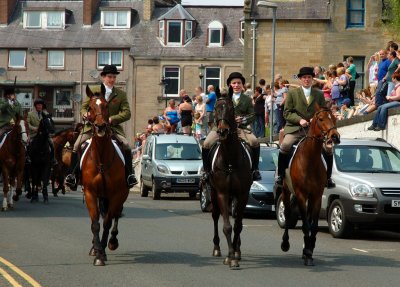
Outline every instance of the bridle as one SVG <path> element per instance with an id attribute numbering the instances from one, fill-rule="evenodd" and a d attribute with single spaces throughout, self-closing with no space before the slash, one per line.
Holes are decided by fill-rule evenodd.
<path id="1" fill-rule="evenodd" d="M 337 130 L 337 126 L 335 125 L 334 125 L 330 128 L 326 130 L 324 130 L 321 126 L 320 122 L 317 117 L 318 117 L 319 114 L 324 112 L 329 114 L 329 119 L 331 115 L 331 111 L 327 108 L 322 108 L 322 109 L 316 112 L 313 118 L 316 122 L 316 124 L 322 136 L 320 137 L 313 136 L 317 139 L 320 140 L 324 141 L 325 143 L 328 139 L 328 134 L 333 130 Z"/>
<path id="2" fill-rule="evenodd" d="M 222 111 L 226 111 L 227 107 L 227 102 L 228 98 L 223 97 L 218 99 L 217 100 L 216 108 L 220 108 L 221 112 L 222 113 L 216 113 L 217 117 L 215 119 L 217 129 L 220 122 L 223 121 L 227 123 L 229 127 L 229 129 L 227 129 L 228 134 L 232 134 L 237 133 L 237 125 L 235 121 L 234 116 L 229 118 L 223 117 L 221 117 L 221 114 L 227 114 Z M 221 135 L 227 130 L 225 129 L 218 129 L 217 132 L 220 136 Z"/>

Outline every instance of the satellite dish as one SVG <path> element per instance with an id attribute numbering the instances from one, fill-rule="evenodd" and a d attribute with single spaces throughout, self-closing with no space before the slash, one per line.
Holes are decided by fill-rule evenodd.
<path id="1" fill-rule="evenodd" d="M 96 70 L 93 70 L 89 72 L 89 74 L 92 78 L 96 79 L 99 78 L 100 72 Z"/>
<path id="2" fill-rule="evenodd" d="M 2 76 L 6 75 L 7 71 L 5 68 L 1 67 L 0 68 L 0 76 Z"/>
<path id="3" fill-rule="evenodd" d="M 82 95 L 77 93 L 75 94 L 74 94 L 71 96 L 71 100 L 74 102 L 80 102 L 82 99 Z"/>

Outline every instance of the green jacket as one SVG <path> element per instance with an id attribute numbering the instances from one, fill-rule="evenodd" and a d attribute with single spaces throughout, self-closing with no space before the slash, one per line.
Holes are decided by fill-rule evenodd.
<path id="1" fill-rule="evenodd" d="M 34 110 L 29 112 L 27 116 L 27 120 L 29 127 L 29 132 L 31 137 L 35 136 L 40 123 L 41 118 L 39 118 L 39 117 L 36 110 L 34 108 Z M 48 114 L 48 112 L 44 110 L 41 112 L 44 114 Z"/>
<path id="2" fill-rule="evenodd" d="M 240 128 L 246 128 L 247 125 L 251 124 L 254 120 L 254 109 L 251 98 L 246 95 L 242 93 L 239 98 L 238 103 L 237 103 L 232 99 L 234 104 L 235 110 L 235 117 L 239 116 L 246 117 L 246 121 L 238 126 Z"/>
<path id="3" fill-rule="evenodd" d="M 289 91 L 284 106 L 284 117 L 286 121 L 286 124 L 284 128 L 284 133 L 287 134 L 293 133 L 301 129 L 301 127 L 299 123 L 302 118 L 295 112 L 292 110 L 294 109 L 306 117 L 305 119 L 308 120 L 314 116 L 315 112 L 315 105 L 317 102 L 320 107 L 325 107 L 326 103 L 321 90 L 313 88 L 311 89 L 310 100 L 308 104 L 302 88 L 301 87 Z"/>
<path id="4" fill-rule="evenodd" d="M 8 99 L 0 98 L 0 128 L 4 126 L 9 124 L 11 120 L 15 120 L 17 113 L 22 119 L 22 108 L 19 102 L 17 101 L 16 100 L 12 106 L 8 101 Z"/>
<path id="5" fill-rule="evenodd" d="M 131 113 L 129 103 L 125 92 L 117 88 L 113 87 L 112 92 L 110 95 L 108 102 L 109 117 L 112 119 L 112 124 L 111 129 L 116 133 L 125 137 L 125 135 L 121 123 L 128 121 L 131 117 Z M 82 105 L 80 112 L 81 112 L 81 115 L 85 114 L 88 110 L 90 98 L 87 98 Z M 82 132 L 84 133 L 91 132 L 92 128 L 88 122 L 84 128 Z M 100 85 L 94 87 L 90 87 L 93 93 L 100 92 Z"/>

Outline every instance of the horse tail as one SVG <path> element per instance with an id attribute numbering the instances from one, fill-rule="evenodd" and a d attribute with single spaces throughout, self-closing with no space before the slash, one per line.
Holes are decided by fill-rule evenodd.
<path id="1" fill-rule="evenodd" d="M 101 216 L 104 218 L 105 214 L 108 212 L 109 204 L 109 200 L 106 198 L 99 198 L 99 208 Z"/>

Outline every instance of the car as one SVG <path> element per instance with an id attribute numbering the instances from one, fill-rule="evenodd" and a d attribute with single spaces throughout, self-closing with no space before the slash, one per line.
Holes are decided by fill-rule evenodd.
<path id="1" fill-rule="evenodd" d="M 262 143 L 260 146 L 260 154 L 259 169 L 262 177 L 262 181 L 253 181 L 249 194 L 249 198 L 245 209 L 245 213 L 250 214 L 257 214 L 266 215 L 269 213 L 275 214 L 275 205 L 273 193 L 274 180 L 279 148 L 279 146 L 275 144 L 266 144 Z M 200 207 L 203 212 L 209 212 L 211 209 L 210 191 L 207 185 L 200 184 Z"/>
<path id="2" fill-rule="evenodd" d="M 346 238 L 350 236 L 355 228 L 381 229 L 386 228 L 398 228 L 400 223 L 400 151 L 394 146 L 380 138 L 356 138 L 352 139 L 341 139 L 341 143 L 334 146 L 334 160 L 332 177 L 336 184 L 335 188 L 325 189 L 322 198 L 320 217 L 327 220 L 330 234 L 336 238 Z M 274 194 L 276 201 L 277 219 L 279 226 L 284 227 L 286 223 L 283 204 L 281 200 L 279 187 L 274 187 Z M 299 214 L 295 215 L 288 220 L 289 227 L 296 226 Z"/>
<path id="3" fill-rule="evenodd" d="M 149 136 L 146 141 L 142 156 L 140 170 L 140 192 L 142 197 L 147 197 L 150 190 L 154 199 L 160 199 L 161 193 L 180 192 L 188 192 L 191 198 L 195 198 L 199 190 L 199 184 L 202 167 L 201 149 L 199 143 L 194 137 L 181 134 L 155 134 Z"/>

